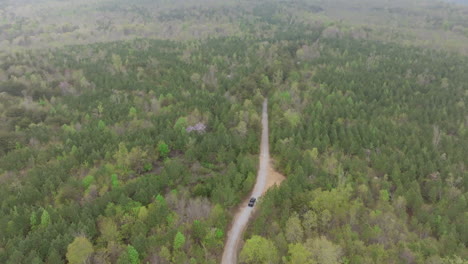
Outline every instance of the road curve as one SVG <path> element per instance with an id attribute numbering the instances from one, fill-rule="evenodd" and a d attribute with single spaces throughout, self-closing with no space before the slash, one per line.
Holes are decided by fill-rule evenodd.
<path id="1" fill-rule="evenodd" d="M 247 201 L 244 201 L 239 210 L 234 217 L 231 229 L 228 234 L 222 258 L 222 264 L 237 264 L 237 254 L 239 250 L 239 245 L 241 241 L 243 233 L 247 225 L 252 212 L 253 208 L 247 206 Z M 262 120 L 262 129 L 259 164 L 259 168 L 255 186 L 251 194 L 248 198 L 253 197 L 259 198 L 265 190 L 270 159 L 269 150 L 269 141 L 267 104 L 267 100 L 263 101 Z"/>

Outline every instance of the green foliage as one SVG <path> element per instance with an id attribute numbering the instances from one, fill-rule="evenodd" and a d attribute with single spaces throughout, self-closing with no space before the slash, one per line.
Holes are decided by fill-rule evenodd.
<path id="1" fill-rule="evenodd" d="M 220 229 L 216 229 L 215 233 L 215 237 L 218 239 L 222 239 L 224 236 L 224 232 Z"/>
<path id="2" fill-rule="evenodd" d="M 160 255 L 165 261 L 169 262 L 169 261 L 171 258 L 171 253 L 167 247 L 163 246 L 160 251 Z"/>
<path id="3" fill-rule="evenodd" d="M 73 242 L 68 245 L 66 257 L 70 264 L 79 264 L 86 263 L 91 255 L 94 251 L 93 246 L 86 237 L 81 236 L 74 238 Z"/>
<path id="4" fill-rule="evenodd" d="M 112 64 L 113 66 L 115 71 L 119 73 L 123 71 L 123 63 L 121 57 L 117 54 L 112 54 Z"/>
<path id="5" fill-rule="evenodd" d="M 291 244 L 289 245 L 288 256 L 286 263 L 291 264 L 314 264 L 316 263 L 312 257 L 312 252 L 305 247 L 304 245 L 300 244 Z"/>
<path id="6" fill-rule="evenodd" d="M 50 252 L 49 252 L 46 260 L 48 264 L 62 264 L 63 262 L 63 261 L 60 255 L 56 249 L 51 249 Z"/>
<path id="7" fill-rule="evenodd" d="M 387 190 L 380 190 L 380 199 L 383 201 L 388 202 L 390 198 L 390 196 Z"/>
<path id="8" fill-rule="evenodd" d="M 303 238 L 304 233 L 301 221 L 297 215 L 292 215 L 288 220 L 286 224 L 286 225 L 285 235 L 288 242 L 293 243 L 301 242 Z"/>
<path id="9" fill-rule="evenodd" d="M 283 92 L 282 92 L 277 96 L 279 97 L 281 101 L 288 102 L 290 102 L 291 98 L 291 96 L 289 92 L 285 91 Z"/>
<path id="10" fill-rule="evenodd" d="M 76 130 L 72 127 L 68 125 L 64 124 L 62 127 L 63 131 L 67 133 L 71 133 L 71 134 L 76 132 Z"/>
<path id="11" fill-rule="evenodd" d="M 308 240 L 306 243 L 306 246 L 310 251 L 313 257 L 317 263 L 330 264 L 337 264 L 342 263 L 341 259 L 342 251 L 341 247 L 334 244 L 324 237 L 322 237 Z"/>
<path id="12" fill-rule="evenodd" d="M 135 119 L 137 116 L 137 111 L 135 107 L 131 107 L 129 111 L 129 117 L 133 119 Z"/>
<path id="13" fill-rule="evenodd" d="M 178 232 L 177 233 L 175 236 L 173 246 L 175 250 L 177 250 L 183 247 L 186 241 L 185 237 L 182 233 Z"/>
<path id="14" fill-rule="evenodd" d="M 300 117 L 299 114 L 294 112 L 289 109 L 284 113 L 285 120 L 286 119 L 291 126 L 293 128 L 294 128 L 298 125 L 300 121 Z"/>
<path id="15" fill-rule="evenodd" d="M 47 210 L 43 209 L 41 216 L 41 220 L 40 225 L 42 228 L 46 228 L 49 225 L 51 221 L 50 216 Z"/>
<path id="16" fill-rule="evenodd" d="M 165 200 L 163 196 L 160 194 L 159 193 L 156 197 L 156 199 L 159 203 L 164 204 L 165 204 Z"/>
<path id="17" fill-rule="evenodd" d="M 135 248 L 133 246 L 129 245 L 127 247 L 127 252 L 129 260 L 129 263 L 134 264 L 138 264 L 140 263 L 139 258 L 139 254 Z"/>
<path id="18" fill-rule="evenodd" d="M 86 190 L 95 180 L 95 177 L 92 175 L 87 175 L 84 179 L 83 177 L 82 183 Z"/>
<path id="19" fill-rule="evenodd" d="M 313 161 L 317 160 L 318 154 L 318 150 L 315 146 L 312 150 L 307 150 L 306 152 Z"/>
<path id="20" fill-rule="evenodd" d="M 99 120 L 98 124 L 98 128 L 99 130 L 103 130 L 106 129 L 106 125 L 104 121 L 100 120 Z"/>
<path id="21" fill-rule="evenodd" d="M 30 224 L 31 228 L 34 228 L 38 223 L 37 219 L 37 215 L 36 212 L 32 212 L 30 216 Z"/>
<path id="22" fill-rule="evenodd" d="M 467 81 L 460 73 L 450 72 L 442 65 L 450 61 L 455 69 L 467 63 L 465 56 L 459 60 L 451 55 L 437 52 L 430 59 L 426 50 L 352 39 L 343 37 L 339 39 L 320 40 L 320 55 L 309 62 L 306 58 L 307 48 L 300 42 L 296 42 L 301 48 L 301 63 L 282 69 L 289 77 L 279 89 L 270 100 L 270 119 L 272 151 L 278 162 L 278 168 L 289 177 L 279 190 L 265 196 L 249 235 L 260 234 L 274 242 L 285 262 L 290 260 L 292 253 L 286 254 L 287 246 L 300 244 L 313 253 L 311 259 L 317 263 L 373 263 L 406 262 L 424 263 L 448 253 L 456 255 L 464 255 L 465 250 L 456 245 L 455 240 L 462 244 L 467 239 L 448 230 L 464 230 L 460 213 L 455 217 L 459 203 L 454 199 L 448 203 L 453 178 L 448 174 L 467 173 L 453 168 L 445 154 L 449 154 L 458 162 L 463 162 L 462 140 L 466 137 L 463 133 L 445 137 L 441 131 L 441 124 L 458 131 L 463 118 L 449 115 L 462 109 L 455 106 L 460 100 L 446 93 L 443 88 L 462 97 L 466 93 L 452 86 L 452 80 Z M 290 93 L 291 102 L 278 95 L 286 90 Z M 457 193 L 465 193 L 465 186 L 456 185 Z M 427 234 L 430 239 L 420 239 L 421 232 Z M 371 54 L 381 51 L 379 59 Z M 270 232 L 271 227 L 282 232 Z M 313 74 L 311 86 L 308 75 Z M 290 46 L 296 52 L 299 46 Z M 412 244 L 405 249 L 400 245 Z M 448 73 L 452 78 L 445 79 Z M 439 98 L 446 100 L 443 104 Z M 449 100 L 453 107 L 447 105 Z"/>
<path id="23" fill-rule="evenodd" d="M 174 130 L 176 131 L 180 131 L 184 132 L 187 126 L 187 118 L 185 117 L 179 117 L 174 125 Z"/>
<path id="24" fill-rule="evenodd" d="M 101 239 L 106 242 L 118 242 L 120 239 L 120 235 L 117 224 L 115 223 L 113 219 L 108 218 L 104 218 L 99 221 L 99 222 L 98 226 L 101 233 Z"/>
<path id="25" fill-rule="evenodd" d="M 170 152 L 169 147 L 164 141 L 160 141 L 157 146 L 157 149 L 160 157 L 164 158 L 168 158 L 167 157 L 169 153 Z"/>
<path id="26" fill-rule="evenodd" d="M 139 1 L 130 9 L 113 0 L 105 4 L 98 1 L 86 7 L 74 2 L 75 13 L 60 9 L 61 20 L 79 21 L 79 16 L 104 12 L 123 18 L 109 25 L 105 20 L 86 26 L 87 32 L 53 22 L 55 3 L 40 0 L 52 24 L 30 26 L 37 3 L 31 1 L 30 20 L 6 17 L 0 27 L 6 29 L 1 48 L 13 50 L 35 46 L 34 50 L 0 53 L 0 110 L 3 114 L 0 129 L 0 263 L 63 263 L 68 255 L 81 256 L 77 263 L 85 262 L 95 247 L 94 262 L 131 263 L 130 243 L 143 261 L 158 256 L 163 263 L 218 263 L 229 222 L 228 212 L 250 192 L 255 182 L 260 128 L 260 107 L 264 97 L 269 98 L 270 147 L 276 166 L 288 178 L 282 185 L 266 194 L 247 232 L 247 237 L 263 236 L 253 253 L 243 248 L 245 260 L 255 264 L 263 261 L 291 263 L 419 263 L 461 262 L 466 255 L 466 165 L 467 134 L 466 115 L 467 57 L 413 47 L 421 43 L 450 49 L 460 43 L 465 48 L 463 10 L 446 5 L 428 9 L 425 5 L 405 6 L 409 12 L 399 10 L 400 2 L 368 4 L 376 23 L 389 17 L 413 24 L 400 35 L 398 26 L 386 33 L 385 27 L 349 27 L 346 21 L 310 21 L 310 14 L 321 12 L 318 20 L 330 18 L 330 14 L 348 14 L 355 2 L 321 4 L 289 1 L 280 4 L 269 1 L 227 3 L 220 9 L 203 2 L 203 7 L 188 8 L 180 3 L 158 3 L 157 11 L 151 1 Z M 411 37 L 412 27 L 420 27 L 427 33 L 432 29 L 451 31 L 436 41 Z M 78 245 L 72 250 L 76 234 L 89 237 L 85 256 Z M 132 38 L 164 33 L 164 39 L 174 36 L 187 42 Z M 96 44 L 41 50 L 39 42 L 48 39 L 47 47 L 92 42 Z M 208 128 L 202 133 L 185 132 L 186 126 L 201 123 Z M 124 24 L 128 15 L 144 22 L 145 27 Z M 407 46 L 385 43 L 385 38 L 394 41 L 408 39 Z M 124 35 L 126 42 L 104 43 L 110 35 L 114 41 Z M 180 20 L 187 29 L 172 34 Z M 365 19 L 367 10 L 359 9 L 362 14 L 347 19 Z M 188 236 L 176 246 L 179 231 Z M 7 6 L 12 13 L 23 5 Z M 204 29 L 193 29 L 202 19 Z M 20 32 L 36 35 L 30 39 Z M 429 38 L 439 34 L 422 34 Z"/>
<path id="27" fill-rule="evenodd" d="M 269 240 L 259 236 L 253 236 L 252 238 L 248 239 L 244 245 L 240 254 L 240 261 L 245 263 L 272 264 L 278 262 L 278 252 L 276 248 L 273 243 Z"/>
<path id="28" fill-rule="evenodd" d="M 128 167 L 128 150 L 124 143 L 122 142 L 120 142 L 118 147 L 119 147 L 117 152 L 115 153 L 114 158 L 116 159 L 117 163 L 120 167 L 124 168 Z"/>
<path id="29" fill-rule="evenodd" d="M 144 171 L 148 172 L 152 170 L 153 170 L 153 165 L 150 163 L 146 163 L 143 168 L 144 170 Z"/>
<path id="30" fill-rule="evenodd" d="M 115 188 L 119 187 L 120 183 L 118 179 L 118 178 L 117 174 L 112 174 L 111 177 L 111 184 L 113 188 Z"/>
<path id="31" fill-rule="evenodd" d="M 204 239 L 207 233 L 207 229 L 205 224 L 198 220 L 195 220 L 192 226 L 192 234 L 193 238 L 200 242 Z"/>

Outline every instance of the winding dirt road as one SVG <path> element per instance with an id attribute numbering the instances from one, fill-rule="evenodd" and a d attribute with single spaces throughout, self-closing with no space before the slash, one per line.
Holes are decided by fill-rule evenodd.
<path id="1" fill-rule="evenodd" d="M 251 215 L 255 207 L 247 207 L 248 200 L 252 197 L 258 198 L 267 191 L 267 189 L 276 184 L 278 184 L 285 178 L 283 176 L 273 170 L 270 165 L 268 120 L 267 105 L 267 100 L 265 100 L 263 104 L 262 119 L 262 129 L 259 164 L 259 168 L 255 186 L 250 196 L 243 203 L 234 217 L 231 229 L 228 234 L 222 258 L 222 264 L 237 264 L 237 254 L 239 250 L 239 246 L 242 239 L 242 235 L 247 225 Z"/>

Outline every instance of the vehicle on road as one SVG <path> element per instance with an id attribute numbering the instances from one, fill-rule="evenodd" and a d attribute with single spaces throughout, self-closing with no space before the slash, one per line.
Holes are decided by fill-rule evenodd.
<path id="1" fill-rule="evenodd" d="M 249 207 L 253 207 L 256 201 L 256 198 L 252 197 L 249 201 L 248 205 Z"/>

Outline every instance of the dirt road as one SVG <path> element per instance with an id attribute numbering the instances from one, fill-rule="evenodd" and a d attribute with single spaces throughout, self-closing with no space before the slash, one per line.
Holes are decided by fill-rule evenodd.
<path id="1" fill-rule="evenodd" d="M 239 246 L 242 239 L 242 235 L 248 223 L 250 217 L 255 207 L 248 207 L 247 204 L 251 196 L 257 198 L 266 192 L 266 190 L 276 184 L 278 184 L 285 178 L 283 176 L 273 170 L 270 165 L 269 144 L 267 101 L 265 100 L 263 104 L 262 121 L 262 129 L 259 164 L 259 168 L 255 186 L 250 196 L 243 203 L 233 219 L 233 223 L 230 231 L 229 231 L 222 258 L 222 264 L 237 264 L 237 254 L 239 250 Z"/>

